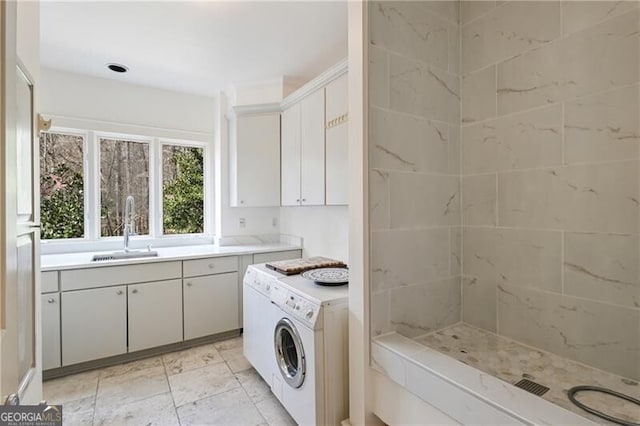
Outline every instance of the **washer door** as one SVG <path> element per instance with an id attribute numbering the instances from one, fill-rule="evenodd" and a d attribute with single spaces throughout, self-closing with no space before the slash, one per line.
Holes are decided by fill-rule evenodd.
<path id="1" fill-rule="evenodd" d="M 303 345 L 299 334 L 294 324 L 289 319 L 283 318 L 277 323 L 275 330 L 275 345 L 276 359 L 280 372 L 284 379 L 291 387 L 296 388 L 301 387 L 304 381 L 306 370 L 305 358 Z"/>

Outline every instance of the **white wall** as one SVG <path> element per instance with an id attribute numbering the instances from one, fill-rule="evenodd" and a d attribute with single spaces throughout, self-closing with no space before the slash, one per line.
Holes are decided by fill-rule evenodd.
<path id="1" fill-rule="evenodd" d="M 282 234 L 299 236 L 303 238 L 304 256 L 324 256 L 337 259 L 348 263 L 348 248 L 349 239 L 348 206 L 326 206 L 306 207 L 281 207 L 280 212 L 280 230 Z"/>
<path id="2" fill-rule="evenodd" d="M 158 128 L 212 134 L 214 122 L 214 98 L 180 93 L 106 79 L 42 68 L 41 77 L 41 110 L 44 114 Z"/>

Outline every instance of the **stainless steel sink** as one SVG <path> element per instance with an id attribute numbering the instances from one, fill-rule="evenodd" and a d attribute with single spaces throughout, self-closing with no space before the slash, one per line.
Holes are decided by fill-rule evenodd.
<path id="1" fill-rule="evenodd" d="M 158 251 L 131 251 L 127 252 L 121 251 L 117 252 L 102 254 L 98 254 L 93 256 L 92 261 L 99 261 L 97 262 L 105 261 L 131 259 L 139 258 L 158 257 Z"/>

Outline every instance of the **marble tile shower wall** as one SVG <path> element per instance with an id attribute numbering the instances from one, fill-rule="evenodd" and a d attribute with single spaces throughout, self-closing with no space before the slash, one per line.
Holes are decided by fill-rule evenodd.
<path id="1" fill-rule="evenodd" d="M 640 115 L 640 14 L 638 2 L 518 1 L 510 2 L 461 2 L 462 84 L 461 118 L 463 258 L 462 311 L 463 321 L 549 351 L 632 379 L 640 379 L 640 298 L 639 269 L 640 184 L 639 171 Z"/>
<path id="2" fill-rule="evenodd" d="M 413 2 L 369 2 L 370 31 L 369 56 L 369 118 L 371 249 L 372 307 L 372 331 L 374 335 L 393 330 L 412 337 L 458 322 L 461 318 L 461 286 L 460 105 L 460 54 L 459 1 Z"/>

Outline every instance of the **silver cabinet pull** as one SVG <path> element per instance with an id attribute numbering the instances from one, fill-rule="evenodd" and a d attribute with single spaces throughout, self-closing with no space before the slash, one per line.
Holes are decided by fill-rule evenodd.
<path id="1" fill-rule="evenodd" d="M 50 304 L 55 303 L 55 299 L 51 298 L 50 298 L 46 301 Z"/>
<path id="2" fill-rule="evenodd" d="M 186 284 L 189 288 L 190 286 L 191 288 L 192 284 L 191 282 L 187 282 Z"/>
<path id="3" fill-rule="evenodd" d="M 123 293 L 123 291 L 122 290 L 118 290 L 116 294 L 118 295 L 122 295 Z"/>
<path id="4" fill-rule="evenodd" d="M 216 264 L 212 263 L 208 265 L 209 269 L 215 269 L 215 265 Z"/>
<path id="5" fill-rule="evenodd" d="M 306 202 L 307 201 L 305 197 L 304 199 L 303 197 L 302 202 Z"/>
<path id="6" fill-rule="evenodd" d="M 300 199 L 296 199 L 296 202 L 299 203 L 300 201 Z"/>
<path id="7" fill-rule="evenodd" d="M 133 294 L 137 294 L 138 292 L 138 290 L 137 289 L 133 289 L 132 292 Z"/>

